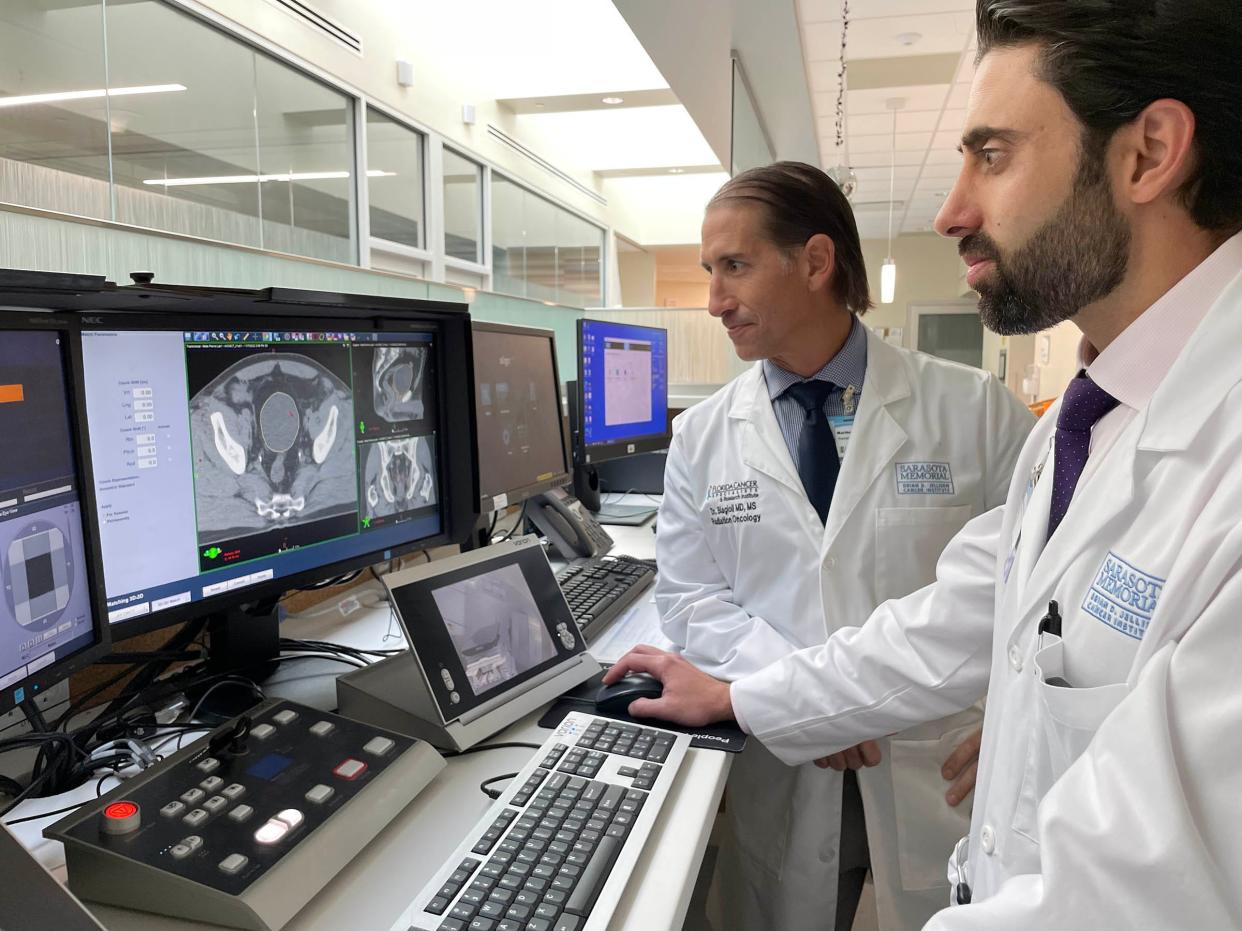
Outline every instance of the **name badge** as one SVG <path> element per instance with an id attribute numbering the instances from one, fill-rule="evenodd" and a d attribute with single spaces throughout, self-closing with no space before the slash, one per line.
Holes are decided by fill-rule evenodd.
<path id="1" fill-rule="evenodd" d="M 847 415 L 828 416 L 829 421 L 835 440 L 839 459 L 843 461 L 853 428 L 855 417 L 851 414 Z"/>

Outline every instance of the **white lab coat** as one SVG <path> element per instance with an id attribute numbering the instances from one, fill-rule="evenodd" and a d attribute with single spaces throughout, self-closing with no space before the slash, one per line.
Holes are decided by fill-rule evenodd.
<path id="1" fill-rule="evenodd" d="M 775 417 L 760 363 L 678 418 L 667 464 L 657 546 L 660 569 L 656 597 L 665 633 L 690 660 L 713 675 L 734 680 L 804 647 L 823 643 L 833 630 L 863 622 L 881 601 L 913 591 L 933 579 L 936 558 L 967 520 L 1002 503 L 1016 458 L 1034 419 L 1006 388 L 985 372 L 893 347 L 868 333 L 868 363 L 860 403 L 825 527 L 810 504 Z M 795 931 L 830 928 L 835 910 L 842 774 L 808 765 L 789 769 L 753 743 L 733 764 L 728 801 L 739 850 L 726 852 L 747 859 L 741 876 L 723 874 L 728 918 L 737 928 Z M 943 849 L 965 831 L 969 803 L 955 810 L 946 805 L 940 767 L 950 751 L 982 718 L 974 708 L 899 736 L 883 746 L 884 764 L 859 774 L 883 931 L 917 928 L 946 900 Z"/>
<path id="2" fill-rule="evenodd" d="M 734 703 L 759 737 L 782 759 L 795 764 L 893 729 L 966 706 L 988 682 L 987 716 L 968 850 L 974 904 L 942 911 L 927 925 L 928 931 L 1229 929 L 1242 927 L 1242 495 L 1242 287 L 1240 274 L 1211 309 L 1151 399 L 1083 478 L 1056 536 L 1044 548 L 1052 483 L 1052 444 L 1059 404 L 1048 412 L 1026 443 L 1004 508 L 973 520 L 946 549 L 937 568 L 937 584 L 882 607 L 864 624 L 732 686 Z M 1062 639 L 1038 635 L 1036 627 L 1054 598 L 1063 616 Z M 1045 680 L 1056 675 L 1079 687 L 1056 687 Z"/>

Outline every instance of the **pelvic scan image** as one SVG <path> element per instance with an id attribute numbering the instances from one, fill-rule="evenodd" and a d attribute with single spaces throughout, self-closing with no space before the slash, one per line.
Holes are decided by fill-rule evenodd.
<path id="1" fill-rule="evenodd" d="M 477 696 L 556 656 L 556 649 L 520 568 L 511 564 L 475 578 L 451 584 L 435 590 L 432 594 L 473 691 Z"/>
<path id="2" fill-rule="evenodd" d="M 43 516 L 26 522 L 14 521 L 0 528 L 0 539 L 4 544 L 0 557 L 3 562 L 3 577 L 6 605 L 13 619 L 22 627 L 37 631 L 53 627 L 70 602 L 74 578 L 74 567 L 70 549 L 63 529 Z"/>
<path id="3" fill-rule="evenodd" d="M 200 545 L 354 512 L 357 507 L 357 480 L 352 436 L 353 404 L 350 391 L 341 379 L 306 354 L 260 352 L 229 365 L 190 400 L 191 440 L 195 466 L 195 492 Z"/>
<path id="4" fill-rule="evenodd" d="M 425 347 L 381 347 L 374 350 L 372 362 L 372 386 L 375 414 L 392 424 L 424 419 L 423 387 L 428 351 Z"/>
<path id="5" fill-rule="evenodd" d="M 363 459 L 362 480 L 363 512 L 366 517 L 386 516 L 414 510 L 435 504 L 437 500 L 434 451 L 431 437 L 413 437 L 404 439 L 380 441 L 360 447 L 360 455 Z"/>

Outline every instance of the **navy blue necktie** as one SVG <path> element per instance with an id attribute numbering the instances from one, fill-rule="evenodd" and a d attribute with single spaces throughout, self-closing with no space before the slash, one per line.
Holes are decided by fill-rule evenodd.
<path id="1" fill-rule="evenodd" d="M 1088 458 L 1091 431 L 1096 422 L 1116 407 L 1120 402 L 1094 383 L 1084 370 L 1080 370 L 1065 391 L 1057 421 L 1054 452 L 1054 478 L 1048 528 L 1048 539 L 1052 536 L 1065 515 Z"/>
<path id="2" fill-rule="evenodd" d="M 796 451 L 796 465 L 807 496 L 820 518 L 825 523 L 840 468 L 840 462 L 832 430 L 823 409 L 835 386 L 821 379 L 792 384 L 784 393 L 797 401 L 804 410 L 804 420 Z"/>

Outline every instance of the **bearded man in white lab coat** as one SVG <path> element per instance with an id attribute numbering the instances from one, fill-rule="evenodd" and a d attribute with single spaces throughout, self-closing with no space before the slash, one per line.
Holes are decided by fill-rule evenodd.
<path id="1" fill-rule="evenodd" d="M 785 762 L 799 763 L 967 705 L 987 682 L 987 710 L 971 829 L 949 858 L 954 904 L 929 922 L 929 931 L 1242 928 L 1242 336 L 1242 10 L 1209 0 L 1107 0 L 1060 4 L 1042 0 L 978 0 L 979 57 L 962 134 L 963 169 L 936 222 L 940 233 L 958 238 L 985 324 L 1002 333 L 1032 333 L 1069 318 L 1082 330 L 1081 371 L 1026 442 L 1004 507 L 969 522 L 940 557 L 935 584 L 881 607 L 864 623 L 729 685 L 710 679 L 677 657 L 640 646 L 613 668 L 652 671 L 666 682 L 661 700 L 632 705 L 631 712 L 690 722 L 735 717 Z"/>
<path id="2" fill-rule="evenodd" d="M 659 527 L 657 600 L 664 630 L 688 661 L 720 678 L 737 679 L 862 619 L 887 598 L 905 595 L 931 581 L 941 549 L 968 520 L 1002 503 L 1018 452 L 1035 419 L 1009 391 L 987 372 L 896 348 L 873 336 L 856 318 L 870 306 L 861 246 L 852 212 L 837 185 L 817 167 L 786 161 L 742 173 L 725 184 L 708 205 L 702 231 L 702 262 L 710 277 L 709 312 L 725 326 L 740 358 L 757 361 L 749 371 L 678 418 L 668 459 Z M 734 842 L 723 846 L 715 886 L 723 930 L 819 931 L 850 928 L 869 864 L 875 878 L 877 908 L 884 931 L 918 929 L 943 903 L 947 892 L 942 851 L 967 829 L 970 804 L 954 807 L 970 790 L 982 713 L 974 708 L 851 751 L 843 774 L 806 764 L 791 769 L 755 742 L 732 766 L 727 807 Z M 940 771 L 951 755 L 950 778 L 947 784 Z"/>

